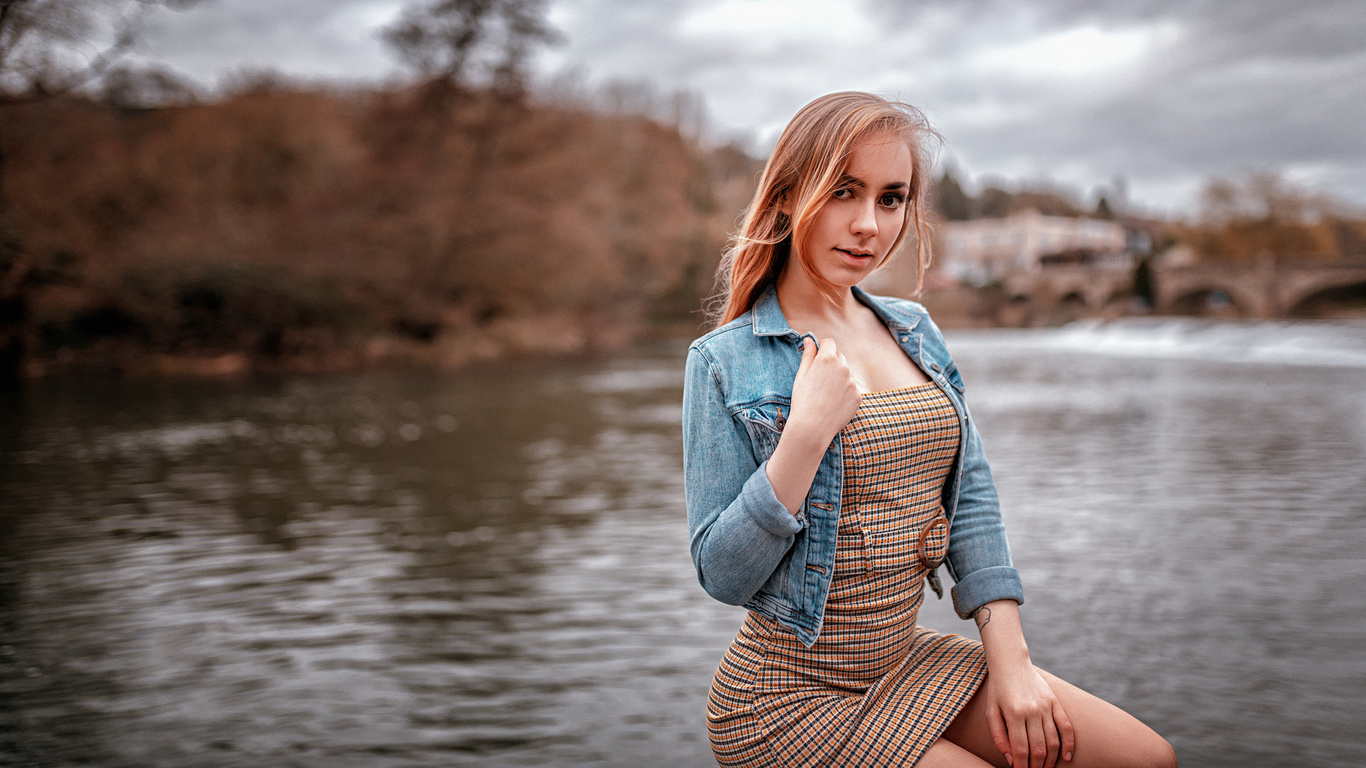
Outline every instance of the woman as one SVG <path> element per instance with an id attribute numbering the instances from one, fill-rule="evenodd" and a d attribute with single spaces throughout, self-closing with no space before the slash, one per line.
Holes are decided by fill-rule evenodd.
<path id="1" fill-rule="evenodd" d="M 684 406 L 685 469 L 691 552 L 701 585 L 716 599 L 750 609 L 714 678 L 707 710 L 714 755 L 725 766 L 1015 765 L 1022 766 L 1175 766 L 1170 745 L 1136 719 L 1032 665 L 1018 619 L 1023 587 L 1010 559 L 993 482 L 977 430 L 963 403 L 963 383 L 939 333 L 920 304 L 868 295 L 856 287 L 914 232 L 919 272 L 929 261 L 924 215 L 927 163 L 925 143 L 935 135 L 915 108 L 864 93 L 837 93 L 820 98 L 799 111 L 776 145 L 745 219 L 721 267 L 726 288 L 718 327 L 692 344 L 688 354 Z M 981 643 L 915 626 L 925 582 L 940 594 L 937 566 L 947 557 L 956 611 L 979 625 Z"/>

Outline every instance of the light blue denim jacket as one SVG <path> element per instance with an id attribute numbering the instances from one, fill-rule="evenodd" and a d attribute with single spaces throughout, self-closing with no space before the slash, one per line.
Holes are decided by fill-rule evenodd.
<path id="1" fill-rule="evenodd" d="M 841 439 L 837 436 L 823 457 L 807 497 L 796 517 L 779 502 L 764 470 L 783 428 L 801 355 L 801 336 L 788 326 L 771 284 L 751 311 L 694 341 L 687 356 L 683 411 L 685 483 L 691 553 L 701 585 L 717 600 L 759 612 L 790 628 L 808 648 L 820 634 L 833 569 L 842 494 L 843 466 Z M 947 394 L 957 412 L 962 434 L 956 459 L 943 491 L 943 506 L 951 527 L 947 563 L 955 584 L 952 594 L 956 612 L 965 619 L 985 603 L 1001 598 L 1023 602 L 1022 582 L 1012 564 L 994 483 L 977 430 L 963 401 L 964 385 L 940 333 L 922 305 L 906 300 L 872 296 L 855 287 L 854 295 L 878 315 L 913 362 Z M 931 584 L 939 591 L 937 574 L 931 574 Z"/>

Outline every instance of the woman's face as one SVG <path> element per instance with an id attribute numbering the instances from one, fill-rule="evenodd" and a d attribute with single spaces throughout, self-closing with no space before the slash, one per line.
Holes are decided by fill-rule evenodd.
<path id="1" fill-rule="evenodd" d="M 854 149 L 839 186 L 813 220 L 804 242 L 806 263 L 821 277 L 838 286 L 845 287 L 856 285 L 884 261 L 902 229 L 913 169 L 911 154 L 904 141 L 888 132 L 875 135 Z"/>

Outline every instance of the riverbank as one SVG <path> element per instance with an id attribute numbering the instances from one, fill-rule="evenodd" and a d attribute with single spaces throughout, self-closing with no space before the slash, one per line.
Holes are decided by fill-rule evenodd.
<path id="1" fill-rule="evenodd" d="M 180 378 L 235 378 L 261 374 L 276 375 L 401 370 L 451 371 L 477 363 L 516 358 L 553 358 L 621 351 L 654 339 L 691 340 L 706 330 L 701 313 L 647 319 L 559 312 L 463 323 L 440 330 L 425 338 L 408 334 L 347 335 L 304 327 L 282 331 L 275 343 L 234 349 L 175 352 L 152 350 L 127 340 L 105 339 L 78 348 L 64 347 L 51 354 L 31 356 L 24 364 L 23 377 L 34 381 L 53 377 Z M 928 291 L 918 298 L 941 328 L 951 331 L 1021 328 L 1019 309 L 996 292 L 957 285 Z M 1125 323 L 1141 319 L 1149 323 L 1182 320 L 1182 316 L 1157 317 L 1136 304 L 1119 304 L 1101 312 L 1058 312 L 1029 327 L 1058 328 L 1075 323 L 1090 323 L 1089 327 L 1129 328 Z M 1325 310 L 1314 319 L 1326 321 L 1366 321 L 1366 304 L 1345 304 Z M 1201 322 L 1230 319 L 1208 316 L 1183 318 Z"/>
<path id="2" fill-rule="evenodd" d="M 611 323 L 603 319 L 566 313 L 494 320 L 459 332 L 445 331 L 425 340 L 395 334 L 348 338 L 301 334 L 282 343 L 289 351 L 249 349 L 173 353 L 151 350 L 124 341 L 106 340 L 77 349 L 63 348 L 48 356 L 32 356 L 24 362 L 23 378 L 106 376 L 135 379 L 154 378 L 227 378 L 261 374 L 296 374 L 399 370 L 453 370 L 476 362 L 528 356 L 555 356 L 621 350 L 651 334 L 637 322 Z M 671 326 L 658 334 L 682 336 L 686 331 Z"/>

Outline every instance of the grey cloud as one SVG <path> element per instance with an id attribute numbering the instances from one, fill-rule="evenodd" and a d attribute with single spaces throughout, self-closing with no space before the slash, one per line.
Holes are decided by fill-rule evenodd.
<path id="1" fill-rule="evenodd" d="M 745 43 L 687 33 L 682 26 L 703 0 L 557 0 L 552 4 L 567 41 L 541 57 L 545 69 L 578 68 L 587 80 L 634 79 L 655 83 L 661 91 L 685 89 L 702 93 L 720 137 L 749 133 L 753 150 L 760 152 L 798 107 L 820 93 L 851 87 L 890 92 L 924 106 L 947 134 L 949 152 L 971 173 L 1065 174 L 1082 186 L 1106 183 L 1117 173 L 1129 178 L 1137 195 L 1149 190 L 1158 204 L 1179 189 L 1188 193 L 1202 179 L 1251 167 L 1318 168 L 1315 179 L 1363 203 L 1366 198 L 1366 56 L 1366 6 L 1357 0 L 1211 2 L 1207 0 L 937 0 L 905 4 L 873 0 L 842 6 L 871 20 L 875 32 L 865 45 L 838 54 L 801 45 L 779 45 L 762 34 Z M 397 70 L 371 29 L 355 29 L 356 20 L 398 10 L 402 0 L 221 0 L 163 19 L 148 39 L 150 54 L 203 79 L 242 65 L 271 66 L 316 77 L 329 73 L 341 79 L 379 79 Z M 1177 27 L 1182 36 L 1107 81 L 1047 77 L 1023 67 L 1017 72 L 973 69 L 980 56 L 1020 41 L 1087 25 L 1111 32 L 1149 25 Z M 982 119 L 984 103 L 997 105 L 999 118 Z"/>
<path id="2" fill-rule="evenodd" d="M 154 17 L 144 35 L 144 49 L 151 58 L 169 62 L 186 73 L 208 84 L 225 72 L 244 67 L 274 68 L 294 75 L 349 80 L 379 80 L 397 70 L 372 29 L 361 27 L 355 20 L 366 12 L 400 7 L 398 3 L 369 0 L 291 0 L 285 4 L 274 0 L 222 0 L 204 3 L 187 12 L 163 12 Z"/>
<path id="3" fill-rule="evenodd" d="M 934 52 L 941 55 L 958 45 L 991 45 L 996 34 L 1018 34 L 1021 20 L 1039 34 L 1088 24 L 1113 31 L 1134 24 L 1168 22 L 1179 25 L 1184 34 L 1163 56 L 1126 75 L 1127 85 L 1095 95 L 1069 88 L 1068 83 L 948 81 L 932 95 L 951 127 L 950 142 L 979 171 L 1024 164 L 1044 176 L 1050 167 L 1088 164 L 1099 181 L 1116 172 L 1170 190 L 1183 177 L 1188 188 L 1194 178 L 1233 173 L 1249 167 L 1294 166 L 1331 169 L 1319 180 L 1336 185 L 1338 193 L 1366 201 L 1366 132 L 1355 128 L 1366 120 L 1366 8 L 1358 2 L 1325 1 L 1293 4 L 1281 2 L 1196 3 L 1173 0 L 1059 0 L 1023 5 L 1015 2 L 955 3 L 946 1 L 913 5 L 868 4 L 869 11 L 893 28 L 910 29 L 939 13 L 956 19 L 955 32 L 938 40 Z M 954 119 L 959 106 L 984 98 L 995 98 L 1024 117 L 1006 124 L 978 125 Z"/>

